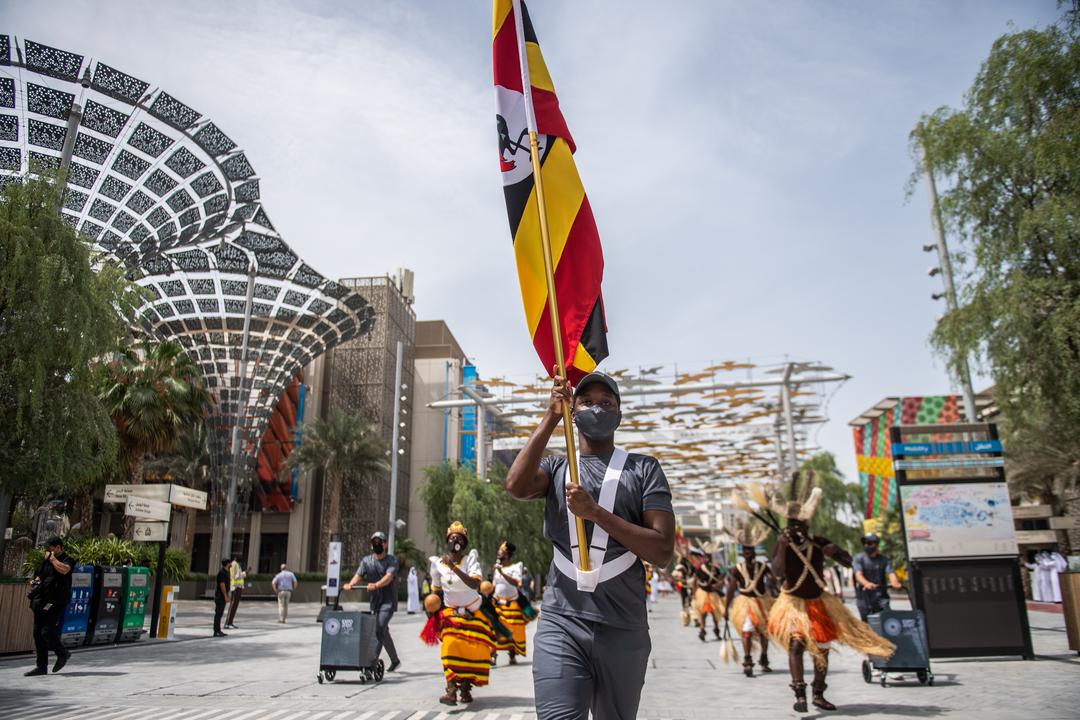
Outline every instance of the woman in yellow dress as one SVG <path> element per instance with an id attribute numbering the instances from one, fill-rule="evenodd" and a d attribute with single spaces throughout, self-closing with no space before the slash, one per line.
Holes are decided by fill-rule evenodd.
<path id="1" fill-rule="evenodd" d="M 493 597 L 496 612 L 502 624 L 512 632 L 512 637 L 496 634 L 496 646 L 491 655 L 490 664 L 495 665 L 498 651 L 506 651 L 509 655 L 509 664 L 517 665 L 517 656 L 526 656 L 526 619 L 519 599 L 523 570 L 522 562 L 511 563 L 516 547 L 508 541 L 504 541 L 499 547 L 493 571 L 494 592 Z"/>
<path id="2" fill-rule="evenodd" d="M 482 598 L 479 592 L 482 576 L 475 549 L 465 554 L 468 541 L 466 528 L 456 520 L 447 530 L 449 549 L 446 555 L 431 558 L 430 573 L 433 593 L 441 593 L 441 606 L 436 623 L 447 692 L 438 699 L 442 704 L 453 705 L 472 702 L 472 688 L 487 685 L 490 671 L 490 657 L 495 645 L 495 635 L 491 621 L 481 610 Z"/>

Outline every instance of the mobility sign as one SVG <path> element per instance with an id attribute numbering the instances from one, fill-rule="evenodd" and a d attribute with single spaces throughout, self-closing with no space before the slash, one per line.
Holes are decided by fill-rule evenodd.
<path id="1" fill-rule="evenodd" d="M 141 542 L 163 542 L 167 541 L 168 529 L 168 522 L 151 522 L 141 521 L 134 523 L 133 531 L 133 540 Z"/>
<path id="2" fill-rule="evenodd" d="M 166 521 L 170 519 L 171 507 L 169 503 L 136 496 L 129 496 L 126 504 L 125 515 L 144 520 L 157 520 Z"/>
<path id="3" fill-rule="evenodd" d="M 929 442 L 898 443 L 892 446 L 892 456 L 958 455 L 988 453 L 1002 453 L 1002 445 L 1001 440 L 983 440 L 979 441 Z"/>
<path id="4" fill-rule="evenodd" d="M 205 510 L 207 506 L 207 500 L 208 494 L 205 492 L 177 485 L 170 485 L 171 490 L 168 500 L 172 505 L 177 506 L 192 508 L 199 510 Z"/>

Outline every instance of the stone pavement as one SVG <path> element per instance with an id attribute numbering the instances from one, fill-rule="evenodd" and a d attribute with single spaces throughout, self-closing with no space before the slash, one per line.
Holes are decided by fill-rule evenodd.
<path id="1" fill-rule="evenodd" d="M 475 692 L 476 702 L 470 707 L 445 708 L 436 702 L 443 686 L 437 651 L 420 643 L 421 616 L 396 615 L 391 627 L 405 664 L 379 684 L 361 684 L 357 673 L 339 672 L 335 683 L 317 684 L 320 628 L 314 621 L 316 605 L 293 605 L 289 625 L 278 625 L 273 604 L 253 601 L 240 606 L 239 629 L 223 639 L 210 638 L 211 603 L 181 602 L 176 641 L 80 649 L 59 676 L 23 678 L 32 661 L 26 656 L 0 658 L 0 718 L 92 718 L 96 720 L 289 720 L 426 720 L 445 719 L 530 720 L 534 717 L 529 663 L 509 668 L 503 656 L 490 685 Z M 1027 662 L 1015 659 L 945 660 L 934 661 L 935 686 L 920 686 L 912 677 L 887 688 L 864 683 L 860 670 L 861 658 L 847 650 L 834 659 L 828 696 L 841 707 L 836 713 L 811 712 L 805 717 L 940 718 L 1075 718 L 1080 716 L 1080 658 L 1068 650 L 1061 614 L 1030 613 L 1037 659 Z M 774 674 L 745 679 L 736 663 L 722 664 L 717 642 L 699 643 L 693 630 L 679 624 L 677 599 L 662 599 L 652 616 L 653 653 L 639 716 L 648 719 L 761 718 L 794 717 L 784 659 L 773 650 Z"/>

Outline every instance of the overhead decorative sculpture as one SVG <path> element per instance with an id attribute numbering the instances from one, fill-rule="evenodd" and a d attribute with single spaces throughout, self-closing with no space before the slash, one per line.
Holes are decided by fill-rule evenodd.
<path id="1" fill-rule="evenodd" d="M 141 329 L 153 337 L 179 340 L 198 363 L 217 402 L 209 423 L 216 490 L 223 491 L 231 473 L 234 429 L 238 424 L 242 467 L 238 508 L 242 511 L 258 444 L 278 397 L 302 367 L 333 346 L 370 330 L 375 312 L 362 296 L 323 276 L 302 261 L 275 230 L 260 200 L 260 181 L 242 149 L 212 121 L 163 90 L 100 61 L 78 54 L 0 33 L 0 182 L 8 182 L 36 168 L 69 168 L 63 218 L 97 248 L 117 259 L 152 296 L 140 310 Z M 242 358 L 246 320 L 249 324 L 247 358 Z"/>

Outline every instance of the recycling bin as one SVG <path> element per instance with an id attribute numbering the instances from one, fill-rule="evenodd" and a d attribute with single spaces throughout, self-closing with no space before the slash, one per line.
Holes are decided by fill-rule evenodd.
<path id="1" fill-rule="evenodd" d="M 147 567 L 124 567 L 123 572 L 124 580 L 121 601 L 121 613 L 117 642 L 130 642 L 140 639 L 144 631 L 145 617 L 150 588 L 149 583 L 150 573 Z"/>
<path id="2" fill-rule="evenodd" d="M 69 602 L 61 619 L 59 630 L 61 641 L 65 646 L 70 647 L 82 645 L 86 641 L 91 609 L 94 580 L 94 566 L 80 564 L 73 567 L 71 573 L 71 594 Z"/>
<path id="3" fill-rule="evenodd" d="M 122 610 L 121 597 L 124 581 L 124 568 L 116 566 L 99 566 L 94 568 L 94 581 L 87 644 L 93 645 L 113 643 L 116 639 Z"/>

